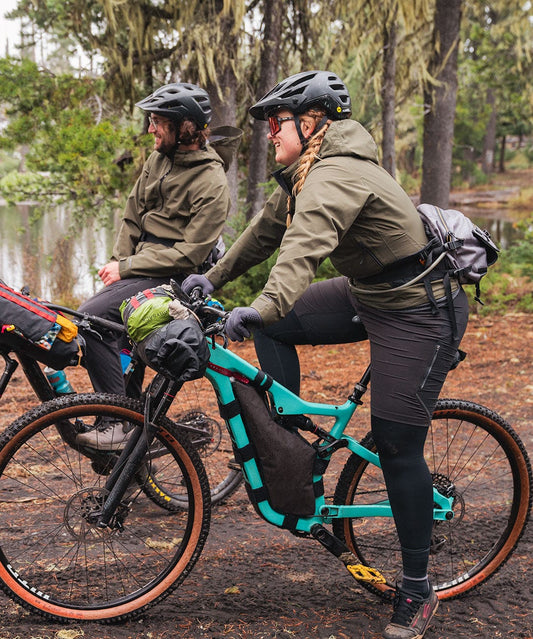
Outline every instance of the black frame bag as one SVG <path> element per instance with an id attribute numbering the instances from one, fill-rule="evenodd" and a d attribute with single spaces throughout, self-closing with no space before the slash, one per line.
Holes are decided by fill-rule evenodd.
<path id="1" fill-rule="evenodd" d="M 253 505 L 267 498 L 273 509 L 282 514 L 296 516 L 309 516 L 315 513 L 315 497 L 324 493 L 322 476 L 318 482 L 313 482 L 313 475 L 320 473 L 321 461 L 317 457 L 316 449 L 297 432 L 285 428 L 273 420 L 263 394 L 251 385 L 235 381 L 231 384 L 240 408 L 240 412 L 265 489 L 254 492 L 246 482 L 246 487 Z M 235 454 L 237 460 L 242 463 L 251 457 L 250 451 L 236 449 Z"/>

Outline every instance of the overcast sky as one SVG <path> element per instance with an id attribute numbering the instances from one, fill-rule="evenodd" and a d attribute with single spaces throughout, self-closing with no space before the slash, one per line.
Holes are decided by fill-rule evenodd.
<path id="1" fill-rule="evenodd" d="M 8 38 L 10 45 L 10 51 L 15 54 L 14 45 L 17 40 L 18 42 L 18 32 L 19 30 L 18 21 L 4 19 L 5 14 L 15 8 L 17 4 L 17 0 L 1 0 L 0 15 L 0 56 L 5 56 L 5 51 L 6 41 Z"/>

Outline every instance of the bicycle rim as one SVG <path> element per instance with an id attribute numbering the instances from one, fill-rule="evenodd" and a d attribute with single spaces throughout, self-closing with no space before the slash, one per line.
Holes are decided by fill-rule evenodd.
<path id="1" fill-rule="evenodd" d="M 67 445 L 58 433 L 55 423 L 78 419 L 90 424 L 100 414 L 142 425 L 142 404 L 126 398 L 97 395 L 79 395 L 50 402 L 28 412 L 13 424 L 0 439 L 0 500 L 15 503 L 9 527 L 0 530 L 0 585 L 6 593 L 24 606 L 49 618 L 112 621 L 133 618 L 165 597 L 180 584 L 192 568 L 202 549 L 209 527 L 209 487 L 201 463 L 188 442 L 167 419 L 161 422 L 157 441 L 167 448 L 166 461 L 173 460 L 174 472 L 180 475 L 188 497 L 189 508 L 171 514 L 149 499 L 134 480 L 123 498 L 114 529 L 99 529 L 87 516 L 105 500 L 106 469 L 101 462 L 96 470 L 92 461 Z"/>
<path id="2" fill-rule="evenodd" d="M 425 447 L 425 456 L 436 487 L 453 497 L 454 519 L 448 522 L 435 521 L 428 572 L 433 586 L 441 599 L 457 597 L 482 583 L 495 574 L 511 555 L 524 531 L 531 510 L 531 468 L 524 446 L 509 424 L 494 412 L 473 403 L 455 400 L 441 400 L 437 404 Z M 389 598 L 391 591 L 401 579 L 401 556 L 394 526 L 390 517 L 334 521 L 334 532 L 346 542 L 362 563 L 378 569 L 387 579 L 386 585 L 361 583 L 367 589 L 385 598 Z M 348 461 L 340 478 L 335 497 L 336 503 L 370 503 L 386 499 L 386 491 L 380 469 L 353 455 Z M 376 450 L 370 435 L 363 442 L 366 447 Z"/>
<path id="3" fill-rule="evenodd" d="M 221 504 L 239 487 L 243 480 L 242 471 L 228 467 L 233 454 L 231 440 L 225 422 L 220 417 L 217 398 L 210 382 L 205 377 L 185 383 L 170 408 L 168 415 L 178 426 L 187 432 L 203 463 L 209 480 L 212 505 Z M 147 485 L 147 490 L 153 489 L 154 495 L 163 492 L 165 502 L 169 508 L 187 508 L 187 500 L 180 487 L 172 484 L 171 478 L 163 472 L 163 463 L 158 472 Z M 204 432 L 207 432 L 211 440 L 206 446 Z"/>

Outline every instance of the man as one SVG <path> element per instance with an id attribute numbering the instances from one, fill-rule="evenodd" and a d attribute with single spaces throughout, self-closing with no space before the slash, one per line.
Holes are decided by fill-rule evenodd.
<path id="1" fill-rule="evenodd" d="M 186 275 L 199 272 L 218 242 L 230 208 L 230 197 L 225 172 L 238 146 L 242 131 L 228 127 L 221 127 L 220 131 L 226 137 L 216 136 L 224 159 L 215 150 L 217 144 L 209 145 L 209 125 L 212 113 L 208 94 L 197 85 L 186 83 L 175 83 L 161 87 L 136 105 L 149 114 L 150 125 L 148 131 L 154 135 L 154 150 L 144 165 L 142 172 L 129 196 L 110 260 L 98 272 L 105 287 L 80 307 L 82 311 L 121 323 L 119 307 L 123 300 L 142 290 L 169 283 L 171 277 L 181 282 Z M 90 333 L 83 333 L 88 345 L 85 364 L 95 391 L 125 395 L 125 389 L 120 357 L 121 342 L 117 336 L 109 335 L 102 340 Z M 78 443 L 101 450 L 118 450 L 123 448 L 128 437 L 128 426 L 120 422 L 100 423 L 94 430 L 78 435 Z"/>

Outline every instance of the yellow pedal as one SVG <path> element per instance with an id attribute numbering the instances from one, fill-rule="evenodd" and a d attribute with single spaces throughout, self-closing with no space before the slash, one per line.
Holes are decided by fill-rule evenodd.
<path id="1" fill-rule="evenodd" d="M 361 564 L 354 564 L 350 565 L 345 566 L 355 579 L 359 581 L 363 581 L 371 583 L 386 583 L 386 579 L 381 574 L 378 570 Z"/>

